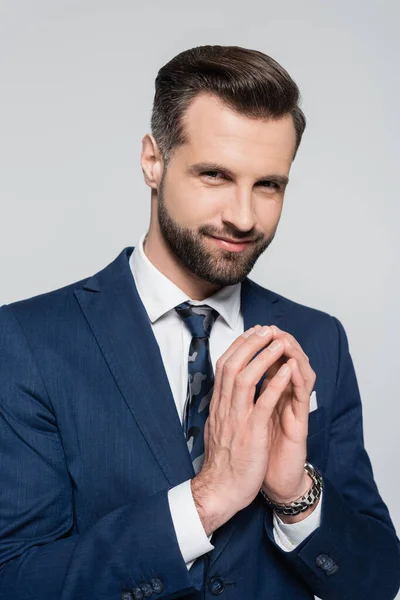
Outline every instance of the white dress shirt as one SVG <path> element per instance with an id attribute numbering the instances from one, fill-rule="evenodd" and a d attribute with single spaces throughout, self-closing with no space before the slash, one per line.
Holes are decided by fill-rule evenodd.
<path id="1" fill-rule="evenodd" d="M 240 304 L 241 283 L 226 286 L 205 300 L 197 301 L 190 298 L 150 262 L 143 249 L 145 233 L 141 237 L 130 258 L 130 265 L 139 295 L 151 322 L 152 329 L 159 346 L 163 362 L 179 417 L 182 423 L 187 390 L 188 370 L 188 357 L 191 335 L 184 323 L 173 308 L 186 300 L 195 305 L 206 304 L 217 310 L 219 314 L 211 330 L 209 345 L 211 359 L 214 371 L 217 359 L 224 353 L 236 338 L 244 332 L 244 327 Z M 211 537 L 206 535 L 192 496 L 190 479 L 169 490 L 168 497 L 171 515 L 180 549 L 189 570 L 196 558 L 214 549 L 210 541 Z M 291 551 L 319 526 L 322 498 L 311 515 L 299 523 L 285 525 L 276 514 L 273 519 L 275 541 L 284 551 Z"/>

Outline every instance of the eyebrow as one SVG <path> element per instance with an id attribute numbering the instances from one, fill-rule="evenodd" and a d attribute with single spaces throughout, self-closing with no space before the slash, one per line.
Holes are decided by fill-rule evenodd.
<path id="1" fill-rule="evenodd" d="M 234 178 L 235 174 L 231 170 L 224 166 L 217 163 L 211 162 L 202 162 L 191 165 L 188 170 L 190 174 L 194 175 L 198 175 L 205 171 L 217 171 L 231 178 Z M 267 180 L 277 183 L 284 187 L 289 183 L 289 178 L 286 176 L 278 174 L 270 174 L 259 179 L 260 182 Z"/>

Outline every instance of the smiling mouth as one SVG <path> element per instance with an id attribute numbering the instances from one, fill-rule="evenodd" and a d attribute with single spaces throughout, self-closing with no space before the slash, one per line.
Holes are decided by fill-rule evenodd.
<path id="1" fill-rule="evenodd" d="M 252 240 L 247 239 L 241 240 L 236 240 L 224 237 L 214 236 L 211 236 L 216 238 L 214 239 L 217 239 L 228 242 L 228 243 L 239 244 L 248 243 L 254 241 Z"/>
<path id="2" fill-rule="evenodd" d="M 254 241 L 250 240 L 241 241 L 243 240 L 233 241 L 228 238 L 220 238 L 216 236 L 209 236 L 218 246 L 224 249 L 234 252 L 240 252 L 247 248 Z"/>

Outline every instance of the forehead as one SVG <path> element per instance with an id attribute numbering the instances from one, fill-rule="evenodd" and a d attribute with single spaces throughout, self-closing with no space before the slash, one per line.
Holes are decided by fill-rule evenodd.
<path id="1" fill-rule="evenodd" d="M 296 135 L 292 117 L 288 115 L 272 120 L 267 120 L 250 118 L 238 113 L 225 105 L 217 96 L 208 94 L 198 94 L 190 104 L 183 118 L 183 124 L 187 137 L 187 143 L 182 147 L 182 156 L 185 156 L 185 161 L 214 159 L 220 161 L 227 160 L 233 168 L 235 161 L 239 166 L 248 163 L 264 165 L 268 163 L 270 167 L 289 168 L 293 157 L 296 140 Z"/>

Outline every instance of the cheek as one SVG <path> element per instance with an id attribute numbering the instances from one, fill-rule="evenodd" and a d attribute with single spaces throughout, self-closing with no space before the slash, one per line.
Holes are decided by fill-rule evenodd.
<path id="1" fill-rule="evenodd" d="M 283 206 L 282 199 L 277 198 L 275 199 L 265 199 L 263 198 L 255 201 L 254 208 L 256 218 L 259 228 L 265 231 L 268 231 L 276 227 L 281 216 Z"/>
<path id="2" fill-rule="evenodd" d="M 206 190 L 198 186 L 190 185 L 184 182 L 172 185 L 170 190 L 165 189 L 165 202 L 172 218 L 187 227 L 197 227 L 201 224 L 210 224 L 214 222 L 223 209 L 224 203 L 224 195 L 214 190 Z"/>

